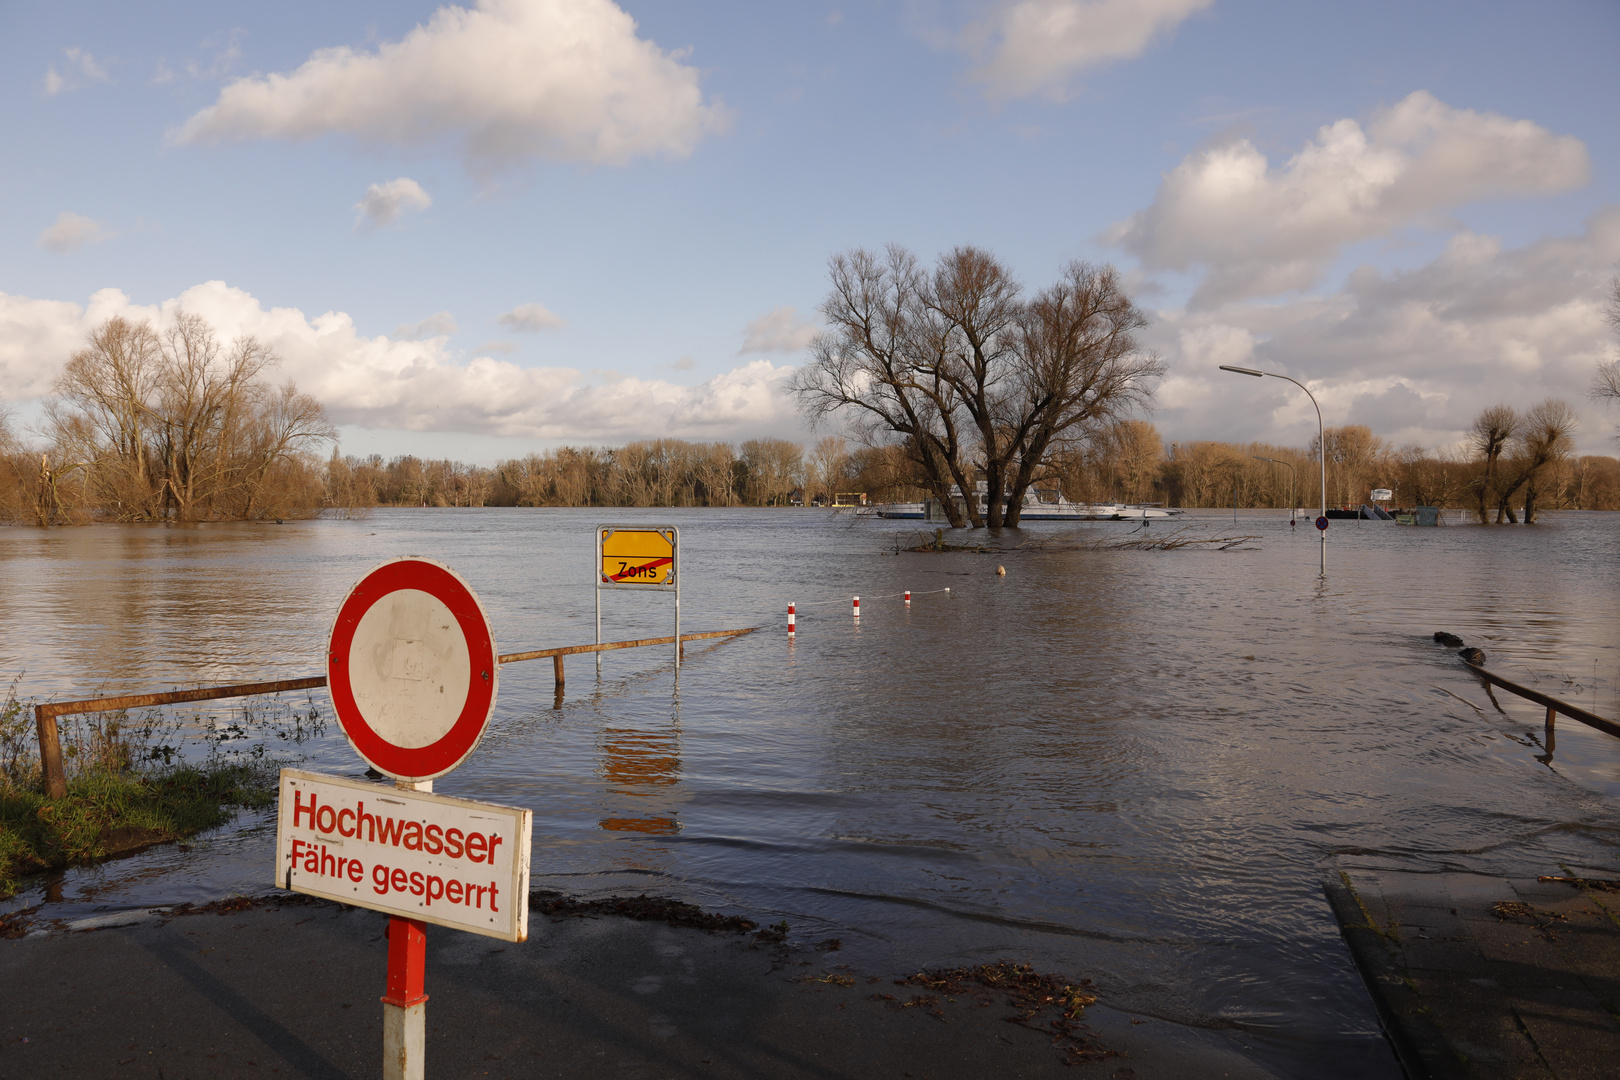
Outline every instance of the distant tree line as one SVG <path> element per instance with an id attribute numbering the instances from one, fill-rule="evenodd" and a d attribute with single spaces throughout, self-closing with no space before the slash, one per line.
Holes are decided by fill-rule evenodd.
<path id="1" fill-rule="evenodd" d="M 328 501 L 333 507 L 404 506 L 785 506 L 796 502 L 830 504 L 839 492 L 905 491 L 909 478 L 903 458 L 895 448 L 849 448 L 842 437 L 824 437 L 808 451 L 799 443 L 773 438 L 705 443 L 666 439 L 633 442 L 617 448 L 564 447 L 483 466 L 408 457 L 332 457 L 326 466 Z"/>
<path id="2" fill-rule="evenodd" d="M 921 500 L 932 489 L 902 446 L 862 447 L 828 435 L 810 447 L 779 439 L 705 443 L 670 439 L 635 442 L 618 448 L 564 447 L 484 466 L 415 457 L 295 456 L 270 470 L 275 482 L 257 487 L 253 516 L 305 517 L 325 511 L 340 515 L 379 506 L 714 506 L 830 505 L 841 492 L 863 494 L 869 502 Z M 1620 458 L 1571 454 L 1567 437 L 1548 439 L 1547 409 L 1537 406 L 1502 439 L 1504 417 L 1489 409 L 1470 444 L 1450 451 L 1390 445 L 1361 424 L 1327 429 L 1329 504 L 1357 506 L 1377 487 L 1392 488 L 1400 506 L 1433 505 L 1464 511 L 1480 521 L 1512 521 L 1550 509 L 1620 510 Z M 1091 441 L 1056 452 L 1032 482 L 1043 498 L 1057 491 L 1070 500 L 1162 503 L 1174 507 L 1314 507 L 1318 488 L 1317 448 L 1207 441 L 1166 442 L 1151 422 L 1127 419 L 1109 427 Z M 0 520 L 38 522 L 40 491 L 50 491 L 54 522 L 163 519 L 161 497 L 148 515 L 129 512 L 129 501 L 95 504 L 96 490 L 78 469 L 56 479 L 54 468 L 41 471 L 39 452 L 24 450 L 11 427 L 0 418 Z M 248 495 L 193 503 L 193 519 L 247 516 Z"/>
<path id="3" fill-rule="evenodd" d="M 191 521 L 289 516 L 307 512 L 325 496 L 319 449 L 337 437 L 320 404 L 289 381 L 278 386 L 268 378 L 279 359 L 251 335 L 223 344 L 205 319 L 182 312 L 161 331 L 146 323 L 112 317 L 96 328 L 58 376 L 44 410 L 43 447 L 25 450 L 8 422 L 0 417 L 0 512 L 11 519 L 47 524 L 95 519 Z"/>
<path id="4" fill-rule="evenodd" d="M 1027 302 L 996 261 L 972 248 L 953 252 L 929 275 L 901 248 L 882 258 L 858 252 L 833 260 L 834 291 L 823 308 L 834 330 L 818 339 L 795 387 L 812 415 L 852 414 L 853 443 L 829 434 L 810 446 L 771 437 L 739 443 L 642 440 L 619 447 L 563 447 L 485 466 L 414 457 L 343 456 L 322 406 L 291 383 L 271 383 L 276 356 L 251 336 L 223 344 L 204 320 L 184 313 L 163 329 L 115 317 L 98 327 L 56 380 L 35 445 L 28 445 L 0 410 L 0 522 L 47 524 L 96 521 L 186 521 L 342 515 L 377 506 L 766 506 L 832 504 L 841 492 L 878 502 L 949 498 L 952 485 L 997 484 L 1011 496 L 1029 489 L 1082 502 L 1158 503 L 1178 507 L 1314 507 L 1319 446 L 1166 441 L 1152 423 L 1127 414 L 1144 403 L 1159 364 L 1139 351 L 1131 334 L 1143 324 L 1111 270 L 1072 265 L 1058 285 Z M 1373 488 L 1391 488 L 1397 504 L 1463 509 L 1481 523 L 1529 521 L 1548 509 L 1620 510 L 1620 458 L 1572 453 L 1575 413 L 1565 402 L 1549 400 L 1521 411 L 1505 403 L 1481 411 L 1463 444 L 1444 449 L 1391 445 L 1360 424 L 1325 431 L 1328 502 L 1339 507 L 1366 502 Z M 1620 399 L 1620 360 L 1599 367 L 1591 392 L 1600 401 Z M 960 524 L 988 524 L 997 516 L 970 505 Z M 1619 277 L 1611 286 L 1610 321 L 1620 334 Z"/>

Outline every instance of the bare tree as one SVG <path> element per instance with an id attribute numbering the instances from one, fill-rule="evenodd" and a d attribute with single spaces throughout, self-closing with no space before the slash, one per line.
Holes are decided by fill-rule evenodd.
<path id="1" fill-rule="evenodd" d="M 833 256 L 828 266 L 832 289 L 820 309 L 831 328 L 812 341 L 810 361 L 799 368 L 789 386 L 815 424 L 841 411 L 853 436 L 873 447 L 899 440 L 921 472 L 929 492 L 941 503 L 953 528 L 967 523 L 950 491 L 953 483 L 964 493 L 973 490 L 963 469 L 958 393 L 943 373 L 949 333 L 928 315 L 923 295 L 928 284 L 912 254 L 891 244 L 883 258 L 863 249 Z M 976 525 L 980 523 L 977 506 L 969 498 L 966 516 Z"/>
<path id="2" fill-rule="evenodd" d="M 1573 409 L 1563 401 L 1549 399 L 1527 410 L 1519 425 L 1514 454 L 1508 463 L 1511 470 L 1500 482 L 1498 501 L 1498 524 L 1505 518 L 1510 523 L 1517 521 L 1508 503 L 1522 487 L 1525 491 L 1524 513 L 1526 525 L 1535 521 L 1537 496 L 1546 486 L 1546 480 L 1571 453 L 1577 420 Z"/>
<path id="3" fill-rule="evenodd" d="M 1488 505 L 1497 490 L 1499 460 L 1518 430 L 1521 419 L 1510 405 L 1500 404 L 1486 409 L 1474 420 L 1469 439 L 1473 449 L 1482 466 L 1472 486 L 1478 523 L 1488 523 Z M 1503 516 L 1499 513 L 1498 524 Z"/>
<path id="4" fill-rule="evenodd" d="M 1014 470 L 1007 495 L 1006 525 L 1017 526 L 1024 495 L 1055 443 L 1102 432 L 1151 399 L 1153 381 L 1166 371 L 1157 356 L 1142 351 L 1134 333 L 1149 321 L 1124 292 L 1114 268 L 1071 263 L 1059 283 L 1041 293 L 1023 311 L 1009 379 L 1010 391 L 1002 397 L 996 424 L 1004 434 L 1004 449 Z M 998 488 L 992 479 L 991 526 L 999 506 Z"/>
<path id="5" fill-rule="evenodd" d="M 162 380 L 162 356 L 157 336 L 149 325 L 115 317 L 101 324 L 91 334 L 85 348 L 72 355 L 55 385 L 55 397 L 46 401 L 44 409 L 58 462 L 89 463 L 86 498 L 92 503 L 116 508 L 116 517 L 155 517 L 161 486 L 151 438 L 151 408 Z"/>
<path id="6" fill-rule="evenodd" d="M 791 490 L 802 483 L 803 463 L 803 448 L 797 443 L 785 440 L 765 438 L 746 441 L 740 446 L 740 460 L 744 467 L 746 478 L 746 490 L 756 505 L 786 505 Z"/>
<path id="7" fill-rule="evenodd" d="M 919 326 L 924 347 L 917 350 L 923 372 L 948 384 L 975 432 L 977 465 L 989 493 L 983 524 L 992 528 L 1016 523 L 1016 510 L 1012 522 L 1006 522 L 1004 497 L 1010 478 L 1019 465 L 1019 454 L 1033 435 L 1031 411 L 1026 407 L 1029 367 L 1020 353 L 1022 322 L 1025 311 L 1020 287 L 1005 266 L 988 253 L 974 247 L 959 247 L 944 255 L 921 297 L 926 313 Z M 970 515 L 977 526 L 978 500 L 969 498 Z M 964 493 L 971 490 L 959 465 L 959 485 Z M 1031 479 L 1027 475 L 1019 487 L 1018 502 Z"/>
<path id="8" fill-rule="evenodd" d="M 823 498 L 826 503 L 832 503 L 837 492 L 837 486 L 843 477 L 849 462 L 849 456 L 846 441 L 842 436 L 828 435 L 818 440 L 806 461 L 806 472 L 807 502 L 816 497 Z"/>
<path id="9" fill-rule="evenodd" d="M 944 254 L 932 274 L 923 274 L 911 253 L 892 245 L 884 261 L 864 250 L 834 257 L 831 263 L 832 292 L 821 308 L 832 329 L 818 338 L 792 386 L 815 421 L 841 410 L 854 414 L 853 431 L 870 445 L 901 444 L 918 467 L 925 489 L 940 501 L 953 527 L 1017 525 L 1024 494 L 1064 442 L 1096 434 L 1146 400 L 1162 367 L 1156 357 L 1140 352 L 1134 335 L 1147 321 L 1124 293 L 1113 268 L 1071 264 L 1058 283 L 1027 303 L 1007 268 L 987 252 L 967 246 Z M 972 494 L 958 505 L 951 488 L 970 494 L 977 474 L 990 494 L 983 513 Z"/>
<path id="10" fill-rule="evenodd" d="M 1620 400 L 1620 358 L 1599 365 L 1590 392 L 1591 397 L 1600 400 Z M 1616 334 L 1620 336 L 1620 274 L 1609 282 L 1609 296 L 1605 314 L 1610 327 Z"/>
<path id="11" fill-rule="evenodd" d="M 254 337 L 241 337 L 224 350 L 211 327 L 201 317 L 182 311 L 160 336 L 146 324 L 115 318 L 102 323 L 65 367 L 45 411 L 58 465 L 41 469 L 55 478 L 82 468 L 82 499 L 86 506 L 122 519 L 168 517 L 184 520 L 256 516 L 267 512 L 266 495 L 272 486 L 280 492 L 273 501 L 282 514 L 292 505 L 314 507 L 321 498 L 315 459 L 305 459 L 320 443 L 337 437 L 318 402 L 289 383 L 277 393 L 260 378 L 278 359 Z"/>

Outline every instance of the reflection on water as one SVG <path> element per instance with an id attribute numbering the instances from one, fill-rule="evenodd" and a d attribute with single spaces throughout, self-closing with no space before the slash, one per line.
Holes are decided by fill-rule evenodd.
<path id="1" fill-rule="evenodd" d="M 1212 529 L 1261 535 L 1254 551 L 1026 550 L 995 555 L 897 553 L 892 525 L 810 512 L 660 511 L 683 531 L 683 625 L 694 630 L 762 624 L 751 637 L 689 646 L 678 692 L 663 649 L 605 653 L 600 679 L 578 669 L 559 700 L 544 661 L 503 668 L 496 717 L 476 754 L 435 788 L 533 808 L 535 886 L 576 892 L 661 891 L 836 935 L 909 964 L 1016 957 L 1096 977 L 1105 1000 L 1158 1017 L 1235 1033 L 1244 1048 L 1290 1075 L 1395 1075 L 1388 1052 L 1319 888 L 1333 865 L 1523 874 L 1565 865 L 1594 877 L 1620 877 L 1620 741 L 1570 722 L 1544 739 L 1544 710 L 1512 695 L 1489 695 L 1432 633 L 1456 632 L 1513 680 L 1612 717 L 1620 678 L 1620 526 L 1606 514 L 1554 514 L 1537 527 L 1424 529 L 1336 521 L 1320 579 L 1314 530 L 1289 530 L 1286 515 L 1207 516 Z M 593 640 L 592 557 L 598 511 L 406 510 L 355 522 L 0 531 L 0 673 L 24 671 L 22 694 L 62 697 L 315 673 L 333 612 L 350 584 L 384 557 L 420 553 L 452 564 L 481 595 L 503 652 Z M 56 908 L 198 900 L 269 886 L 273 822 L 255 813 L 181 851 L 174 845 L 60 877 Z M 607 639 L 667 635 L 668 604 L 623 602 L 606 611 Z M 307 745 L 311 767 L 354 776 L 364 767 L 333 731 Z M 1126 523 L 1028 528 L 1093 538 L 1130 532 Z M 787 603 L 799 604 L 796 641 L 785 640 Z"/>
<path id="2" fill-rule="evenodd" d="M 599 826 L 610 831 L 672 836 L 681 830 L 669 801 L 673 787 L 679 783 L 680 763 L 678 735 L 677 731 L 659 732 L 610 727 L 603 731 L 601 773 L 608 786 L 605 792 L 612 806 L 623 808 L 619 814 L 602 819 Z"/>

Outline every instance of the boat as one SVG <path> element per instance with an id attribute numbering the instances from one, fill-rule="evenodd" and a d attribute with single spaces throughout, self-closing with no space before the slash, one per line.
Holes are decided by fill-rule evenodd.
<path id="1" fill-rule="evenodd" d="M 1058 490 L 1041 491 L 1031 487 L 1026 490 L 1020 509 L 1020 521 L 1063 521 L 1120 520 L 1143 521 L 1166 518 L 1183 513 L 1180 509 L 1166 509 L 1158 504 L 1078 503 L 1066 501 Z M 927 499 L 921 502 L 876 504 L 872 512 L 883 518 L 934 521 L 947 520 L 944 510 L 937 499 Z M 987 484 L 982 480 L 975 486 L 981 514 L 988 510 Z M 959 487 L 952 485 L 951 496 L 960 503 L 962 499 Z"/>

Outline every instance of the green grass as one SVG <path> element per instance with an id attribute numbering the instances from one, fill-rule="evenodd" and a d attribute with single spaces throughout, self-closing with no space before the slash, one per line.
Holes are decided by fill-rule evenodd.
<path id="1" fill-rule="evenodd" d="M 67 798 L 52 801 L 31 785 L 0 784 L 0 898 L 14 894 L 22 875 L 91 862 L 161 841 L 185 838 L 230 820 L 240 808 L 261 808 L 274 802 L 274 771 L 261 763 L 210 762 L 200 766 L 185 765 L 158 771 L 91 771 L 70 778 Z"/>

